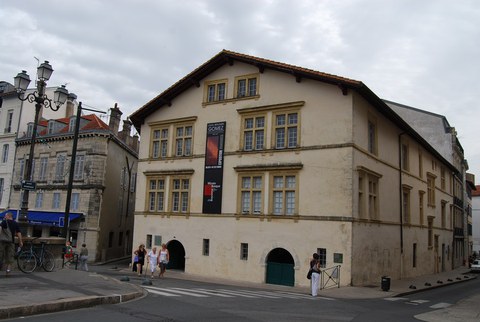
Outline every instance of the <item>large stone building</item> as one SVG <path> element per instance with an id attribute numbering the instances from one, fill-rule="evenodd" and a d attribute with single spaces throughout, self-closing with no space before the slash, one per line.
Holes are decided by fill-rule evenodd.
<path id="1" fill-rule="evenodd" d="M 7 209 L 10 204 L 10 199 L 16 152 L 15 140 L 19 137 L 24 136 L 31 128 L 33 123 L 35 112 L 35 103 L 28 100 L 22 101 L 18 98 L 17 91 L 13 85 L 5 81 L 0 81 L 0 146 L 1 150 L 0 171 L 0 211 Z M 73 114 L 76 110 L 76 102 L 70 99 L 67 103 L 62 105 L 57 111 L 47 108 L 41 108 L 39 115 L 39 119 L 63 118 Z M 54 98 L 54 87 L 46 87 L 46 95 L 50 98 Z M 24 95 L 24 97 L 35 92 L 35 89 L 28 89 Z M 19 205 L 13 205 L 13 207 L 19 207 Z"/>
<path id="2" fill-rule="evenodd" d="M 451 270 L 453 225 L 449 205 L 453 204 L 452 186 L 457 169 L 362 82 L 273 61 L 224 50 L 187 75 L 132 114 L 130 118 L 142 137 L 139 154 L 134 244 L 146 243 L 148 248 L 167 242 L 171 255 L 170 266 L 192 274 L 221 277 L 252 282 L 307 286 L 310 282 L 305 278 L 312 252 L 318 252 L 325 268 L 340 267 L 340 285 L 377 285 L 384 274 L 394 279 Z"/>
<path id="3" fill-rule="evenodd" d="M 133 213 L 135 201 L 135 187 L 137 160 L 138 136 L 131 137 L 131 121 L 125 120 L 121 132 L 119 128 L 122 113 L 116 105 L 111 109 L 109 126 L 95 115 L 81 115 L 70 205 L 69 237 L 74 246 L 85 242 L 89 250 L 90 260 L 103 261 L 124 256 L 130 254 L 133 235 Z M 27 235 L 38 237 L 58 236 L 64 224 L 72 148 L 72 142 L 74 138 L 75 116 L 72 109 L 67 106 L 68 112 L 66 117 L 53 119 L 42 118 L 38 125 L 33 167 L 31 180 L 36 183 L 36 191 L 30 191 Z M 10 200 L 10 210 L 17 211 L 21 203 L 23 190 L 21 184 L 28 159 L 32 132 L 32 121 L 26 125 L 26 131 L 16 139 L 17 148 L 13 175 L 12 194 Z"/>

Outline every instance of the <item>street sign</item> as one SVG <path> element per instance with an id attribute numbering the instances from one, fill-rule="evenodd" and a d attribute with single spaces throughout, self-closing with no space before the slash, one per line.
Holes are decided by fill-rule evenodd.
<path id="1" fill-rule="evenodd" d="M 22 180 L 21 184 L 21 188 L 25 190 L 33 191 L 36 190 L 36 182 L 32 181 Z"/>

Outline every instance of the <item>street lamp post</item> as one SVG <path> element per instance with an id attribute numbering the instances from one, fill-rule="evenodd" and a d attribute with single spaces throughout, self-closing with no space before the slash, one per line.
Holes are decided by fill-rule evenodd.
<path id="1" fill-rule="evenodd" d="M 76 156 L 78 140 L 80 121 L 82 110 L 82 102 L 79 102 L 77 109 L 77 114 L 75 120 L 75 124 L 73 141 L 70 167 L 69 176 L 69 182 L 67 188 L 67 193 L 65 209 L 64 226 L 62 230 L 62 236 L 69 240 L 69 236 L 68 232 L 69 228 L 69 224 L 70 206 L 74 175 L 75 170 Z"/>
<path id="2" fill-rule="evenodd" d="M 79 102 L 76 115 L 74 132 L 72 148 L 72 153 L 70 163 L 69 180 L 67 188 L 67 194 L 65 207 L 64 226 L 62 230 L 61 236 L 68 240 L 70 239 L 69 232 L 69 225 L 70 207 L 73 185 L 75 169 L 77 148 L 79 136 L 80 124 L 81 115 L 83 110 L 86 110 L 98 113 L 104 113 L 106 112 L 93 109 L 86 108 L 82 108 L 82 102 Z"/>
<path id="3" fill-rule="evenodd" d="M 22 187 L 24 190 L 18 222 L 28 222 L 28 210 L 30 183 L 28 189 L 26 184 L 32 181 L 31 177 L 34 155 L 34 150 L 37 133 L 37 127 L 40 111 L 42 107 L 48 107 L 55 111 L 57 111 L 66 100 L 68 96 L 68 92 L 65 86 L 60 87 L 55 90 L 53 102 L 45 93 L 48 80 L 53 72 L 53 69 L 47 60 L 37 68 L 37 90 L 24 96 L 23 95 L 27 89 L 30 82 L 30 78 L 26 71 L 23 71 L 14 78 L 14 84 L 18 94 L 18 98 L 22 101 L 28 101 L 31 103 L 35 102 L 35 114 L 28 161 L 26 165 L 26 169 L 22 183 Z"/>

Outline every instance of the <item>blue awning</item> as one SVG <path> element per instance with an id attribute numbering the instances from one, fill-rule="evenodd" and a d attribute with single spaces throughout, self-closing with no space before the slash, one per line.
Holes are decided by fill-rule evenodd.
<path id="1" fill-rule="evenodd" d="M 61 212 L 42 211 L 28 210 L 28 224 L 50 226 L 64 227 L 65 213 Z M 18 216 L 17 209 L 10 209 L 0 212 L 0 219 L 4 219 L 3 218 L 6 212 L 10 212 L 13 213 L 14 220 Z M 70 222 L 83 216 L 83 213 L 69 213 L 69 220 Z"/>

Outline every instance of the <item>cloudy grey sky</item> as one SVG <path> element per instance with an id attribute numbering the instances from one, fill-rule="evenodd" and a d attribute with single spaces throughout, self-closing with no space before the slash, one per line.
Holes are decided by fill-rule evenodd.
<path id="1" fill-rule="evenodd" d="M 127 116 L 178 80 L 223 49 L 253 55 L 362 81 L 381 98 L 444 115 L 457 130 L 472 172 L 480 178 L 480 141 L 477 134 L 480 117 L 480 86 L 477 79 L 480 74 L 480 3 L 476 0 L 341 0 L 202 0 L 117 0 L 113 1 L 91 0 L 74 1 L 56 0 L 0 0 L 0 79 L 12 82 L 15 75 L 24 68 L 34 78 L 37 64 L 36 57 L 41 61 L 49 60 L 55 71 L 49 83 L 53 86 L 68 83 L 67 88 L 78 95 L 78 100 L 91 107 L 106 110 L 117 102 Z"/>

